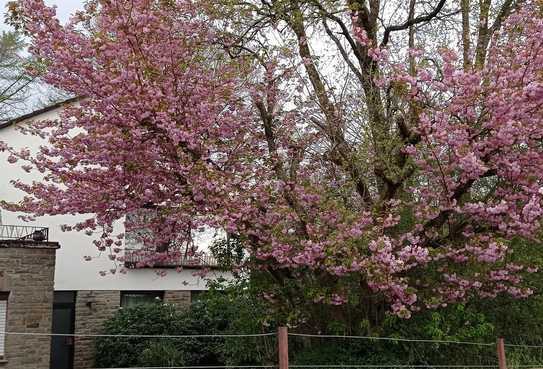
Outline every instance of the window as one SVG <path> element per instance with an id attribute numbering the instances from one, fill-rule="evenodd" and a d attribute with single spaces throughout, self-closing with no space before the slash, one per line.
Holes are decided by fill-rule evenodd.
<path id="1" fill-rule="evenodd" d="M 0 358 L 4 358 L 5 352 L 5 335 L 4 333 L 7 329 L 7 309 L 9 293 L 7 292 L 0 292 L 0 332 L 3 332 L 0 335 Z"/>
<path id="2" fill-rule="evenodd" d="M 121 307 L 129 307 L 136 306 L 142 304 L 149 304 L 163 301 L 164 297 L 164 291 L 121 291 Z"/>

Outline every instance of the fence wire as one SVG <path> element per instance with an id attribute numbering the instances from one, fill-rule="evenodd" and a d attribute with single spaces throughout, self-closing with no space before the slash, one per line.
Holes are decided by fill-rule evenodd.
<path id="1" fill-rule="evenodd" d="M 279 368 L 275 365 L 249 366 L 241 366 L 186 366 L 164 367 L 141 367 L 141 366 L 129 368 L 99 368 L 102 369 L 250 369 L 273 368 Z"/>
<path id="2" fill-rule="evenodd" d="M 0 332 L 0 335 L 39 336 L 64 337 L 83 338 L 87 337 L 92 338 L 150 338 L 171 339 L 194 338 L 237 338 L 260 337 L 276 336 L 276 333 L 250 334 L 206 334 L 184 335 L 156 335 L 134 334 L 76 334 L 54 333 L 28 332 L 18 332 L 7 331 L 3 332 Z"/>
<path id="3" fill-rule="evenodd" d="M 288 333 L 288 341 L 290 361 L 289 368 L 311 369 L 339 369 L 344 368 L 381 369 L 485 369 L 498 368 L 495 342 L 479 342 L 459 340 L 410 338 L 340 335 L 326 335 L 295 333 Z M 1 336 L 67 337 L 84 340 L 105 340 L 114 346 L 119 343 L 130 345 L 147 341 L 152 342 L 163 340 L 171 340 L 180 348 L 192 340 L 203 344 L 212 340 L 216 344 L 223 345 L 222 350 L 243 356 L 243 350 L 251 350 L 252 359 L 248 362 L 243 359 L 220 362 L 201 362 L 183 366 L 157 366 L 153 367 L 139 366 L 112 367 L 104 369 L 252 369 L 277 368 L 277 333 L 273 332 L 248 334 L 205 334 L 163 335 L 139 334 L 94 334 L 76 333 L 72 334 L 6 331 L 0 332 Z M 508 369 L 543 369 L 543 344 L 531 344 L 505 343 Z"/>
<path id="4" fill-rule="evenodd" d="M 396 368 L 405 369 L 460 369 L 486 369 L 499 368 L 499 365 L 367 365 L 361 364 L 359 365 L 289 365 L 289 368 L 313 369 L 332 369 L 351 368 L 374 369 L 392 369 Z M 128 368 L 94 368 L 97 369 L 251 369 L 274 368 L 279 368 L 279 365 L 227 365 L 225 366 L 144 366 L 146 367 L 141 366 Z M 508 369 L 538 369 L 543 368 L 543 364 L 539 365 L 508 365 Z"/>
<path id="5" fill-rule="evenodd" d="M 490 346 L 495 346 L 496 343 L 469 342 L 467 341 L 441 340 L 417 339 L 386 337 L 364 336 L 335 335 L 323 335 L 309 334 L 289 333 L 289 336 L 296 337 L 326 338 L 354 339 L 377 340 L 386 341 L 407 342 L 430 343 L 454 344 L 465 345 Z"/>

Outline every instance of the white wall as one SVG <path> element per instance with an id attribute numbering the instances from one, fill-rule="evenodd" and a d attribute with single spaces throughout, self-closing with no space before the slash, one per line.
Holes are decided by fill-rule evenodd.
<path id="1" fill-rule="evenodd" d="M 161 277 L 157 275 L 157 269 L 149 269 L 129 270 L 127 274 L 109 274 L 104 277 L 99 275 L 99 271 L 112 269 L 113 265 L 106 254 L 100 255 L 96 248 L 92 243 L 93 238 L 80 232 L 64 232 L 59 228 L 63 224 L 70 224 L 89 217 L 79 216 L 47 216 L 39 218 L 34 222 L 26 223 L 17 218 L 19 214 L 2 210 L 2 224 L 23 225 L 33 225 L 49 227 L 49 240 L 59 242 L 61 247 L 57 252 L 55 276 L 55 290 L 62 290 L 201 290 L 206 288 L 206 282 L 201 278 L 193 275 L 194 270 L 184 270 L 180 272 L 173 270 L 166 270 L 168 275 Z M 9 180 L 20 179 L 26 182 L 40 179 L 40 174 L 36 172 L 27 173 L 21 169 L 19 163 L 11 164 L 7 162 L 7 153 L 0 153 L 0 200 L 16 201 L 22 198 L 23 193 L 12 186 Z M 33 153 L 46 142 L 36 137 L 22 134 L 13 126 L 0 129 L 0 140 L 16 148 L 28 147 Z M 59 108 L 33 118 L 37 120 L 44 119 L 54 119 L 58 116 Z M 200 247 L 205 249 L 210 240 L 209 235 L 200 237 Z M 206 278 L 215 278 L 223 274 L 216 272 L 210 272 Z M 93 260 L 88 262 L 83 260 L 85 255 L 92 256 Z M 26 123 L 22 121 L 19 125 Z"/>

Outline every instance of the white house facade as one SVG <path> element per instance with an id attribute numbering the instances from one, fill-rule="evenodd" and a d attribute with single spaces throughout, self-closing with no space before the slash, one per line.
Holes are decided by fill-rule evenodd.
<path id="1" fill-rule="evenodd" d="M 120 273 L 101 275 L 100 271 L 109 271 L 113 266 L 107 255 L 99 253 L 92 242 L 93 238 L 81 232 L 63 232 L 60 225 L 73 223 L 88 217 L 80 216 L 47 216 L 41 217 L 30 223 L 21 222 L 19 214 L 2 210 L 0 221 L 0 239 L 16 239 L 29 234 L 30 238 L 35 230 L 43 229 L 48 241 L 58 242 L 60 248 L 56 252 L 56 261 L 54 271 L 54 301 L 52 321 L 53 333 L 98 334 L 104 321 L 115 313 L 120 306 L 133 304 L 159 298 L 166 302 L 181 305 L 187 305 L 199 291 L 206 290 L 207 280 L 222 277 L 228 278 L 229 274 L 213 269 L 213 258 L 204 258 L 201 263 L 186 265 L 179 271 L 176 265 L 166 265 L 163 269 L 151 268 L 128 268 L 126 273 Z M 94 345 L 92 338 L 76 336 L 74 340 L 64 337 L 53 337 L 52 342 L 51 369 L 80 369 L 93 367 Z M 34 153 L 38 147 L 48 143 L 37 137 L 23 134 L 16 128 L 32 121 L 57 119 L 61 110 L 67 104 L 76 104 L 78 100 L 70 100 L 43 109 L 0 125 L 0 140 L 16 148 L 28 148 Z M 40 181 L 40 174 L 36 172 L 27 173 L 16 164 L 7 163 L 8 154 L 0 151 L 0 201 L 18 201 L 24 194 L 9 183 L 13 180 L 21 180 L 25 182 Z M 197 237 L 196 243 L 200 249 L 205 249 L 214 237 L 211 231 Z M 201 266 L 212 267 L 206 277 L 198 277 L 195 273 Z M 89 255 L 92 261 L 84 261 Z M 9 364 L 9 352 L 5 359 Z"/>

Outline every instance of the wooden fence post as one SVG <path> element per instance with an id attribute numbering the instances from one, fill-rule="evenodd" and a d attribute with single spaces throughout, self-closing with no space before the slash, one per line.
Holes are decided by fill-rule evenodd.
<path id="1" fill-rule="evenodd" d="M 502 338 L 498 338 L 497 345 L 497 353 L 498 357 L 499 369 L 507 369 L 505 352 L 504 339 Z"/>
<path id="2" fill-rule="evenodd" d="M 289 365 L 288 348 L 288 331 L 287 327 L 278 327 L 278 347 L 279 365 L 279 369 L 288 369 Z"/>

